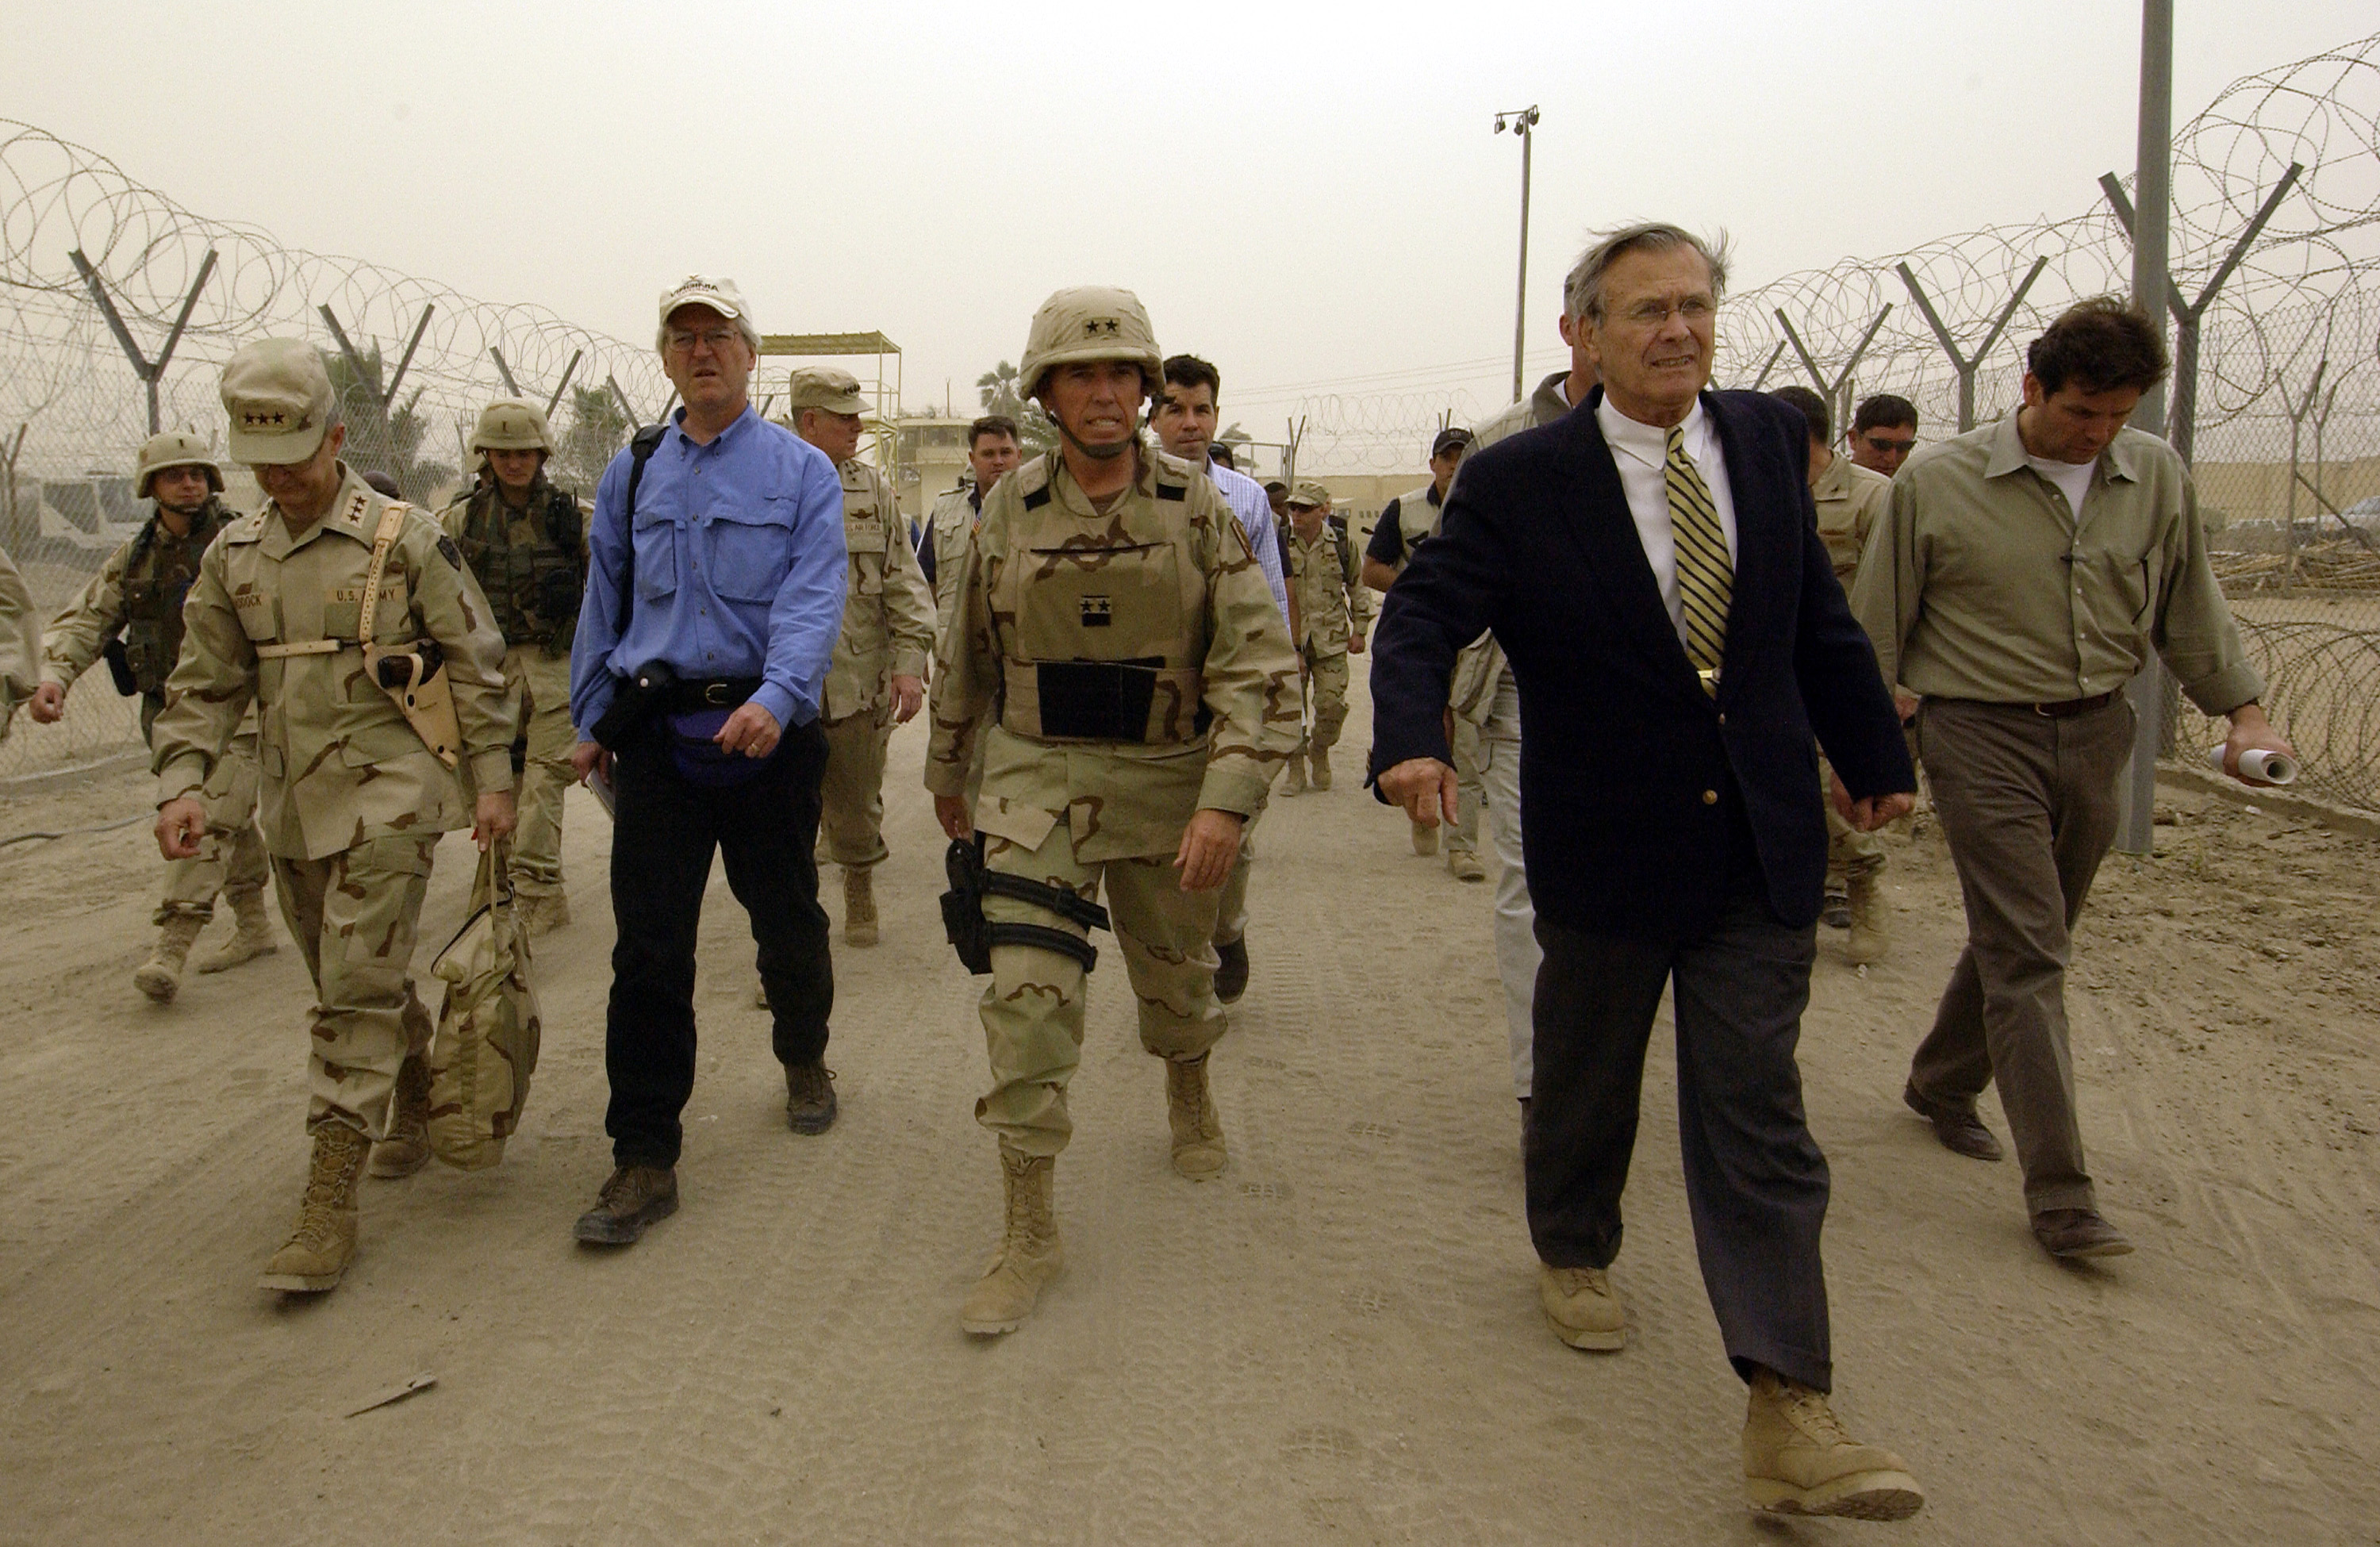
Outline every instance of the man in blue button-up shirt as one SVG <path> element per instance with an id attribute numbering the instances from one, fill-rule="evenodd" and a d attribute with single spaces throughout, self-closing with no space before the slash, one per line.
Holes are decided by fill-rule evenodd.
<path id="1" fill-rule="evenodd" d="M 772 1047 L 786 1070 L 788 1122 L 797 1133 L 823 1133 L 836 1115 L 831 1075 L 822 1063 L 833 995 L 826 915 L 818 901 L 814 850 L 826 745 L 818 723 L 826 670 L 841 625 L 845 567 L 840 480 L 824 455 L 752 411 L 747 395 L 760 339 L 734 282 L 694 275 L 662 296 L 659 344 L 665 370 L 685 401 L 638 472 L 635 450 L 620 453 L 601 481 L 589 536 L 589 579 L 573 649 L 571 701 L 580 774 L 608 771 L 615 788 L 613 896 L 617 930 L 605 1043 L 615 1171 L 575 1232 L 582 1242 L 625 1246 L 677 1206 L 674 1171 L 695 1067 L 694 941 L 713 851 L 722 852 L 731 886 L 748 912 L 773 1018 Z M 610 713 L 629 684 L 639 716 Z"/>

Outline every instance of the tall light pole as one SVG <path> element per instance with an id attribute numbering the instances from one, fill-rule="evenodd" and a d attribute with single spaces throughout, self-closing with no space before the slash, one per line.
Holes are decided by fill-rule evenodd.
<path id="1" fill-rule="evenodd" d="M 1495 132 L 1501 133 L 1511 127 L 1522 144 L 1522 182 L 1518 274 L 1512 384 L 1513 402 L 1521 401 L 1524 392 L 1524 361 L 1528 232 L 1533 132 L 1541 116 L 1538 106 L 1533 104 L 1525 109 L 1499 112 L 1494 120 Z"/>
<path id="2" fill-rule="evenodd" d="M 2136 173 L 2137 209 L 2133 233 L 2133 292 L 2136 302 L 2161 332 L 2166 319 L 2171 198 L 2171 0 L 2143 0 Z M 2117 848 L 2125 853 L 2144 856 L 2154 853 L 2153 818 L 2155 761 L 2162 748 L 2167 692 L 2160 661 L 2152 650 L 2129 690 L 2138 718 L 2132 759 L 2122 784 Z M 2165 432 L 2165 393 L 2161 384 L 2144 394 L 2133 415 L 2133 423 L 2152 433 Z"/>

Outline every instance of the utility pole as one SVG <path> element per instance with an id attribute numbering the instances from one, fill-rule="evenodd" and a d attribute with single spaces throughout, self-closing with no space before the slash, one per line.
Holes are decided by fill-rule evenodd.
<path id="1" fill-rule="evenodd" d="M 2143 0 L 2134 233 L 2133 292 L 2136 303 L 2161 331 L 2167 315 L 2171 201 L 2171 87 L 2172 0 Z M 2122 784 L 2117 847 L 2130 855 L 2152 855 L 2155 761 L 2163 742 L 2167 695 L 2163 665 L 2153 649 L 2128 690 L 2138 720 L 2131 761 Z M 2131 421 L 2155 434 L 2166 428 L 2165 391 L 2161 384 L 2143 395 Z"/>
<path id="2" fill-rule="evenodd" d="M 1495 131 L 1500 134 L 1511 127 L 1522 144 L 1522 184 L 1515 330 L 1512 378 L 1512 399 L 1517 404 L 1524 396 L 1524 366 L 1529 214 L 1534 130 L 1540 119 L 1540 110 L 1536 104 L 1526 108 L 1498 113 L 1494 122 Z"/>

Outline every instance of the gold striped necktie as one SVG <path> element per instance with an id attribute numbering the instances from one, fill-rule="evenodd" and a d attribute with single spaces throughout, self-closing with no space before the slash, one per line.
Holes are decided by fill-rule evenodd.
<path id="1" fill-rule="evenodd" d="M 1731 593 L 1731 563 L 1711 491 L 1685 449 L 1682 425 L 1667 431 L 1665 474 L 1685 635 L 1685 651 L 1706 691 L 1716 696 Z"/>

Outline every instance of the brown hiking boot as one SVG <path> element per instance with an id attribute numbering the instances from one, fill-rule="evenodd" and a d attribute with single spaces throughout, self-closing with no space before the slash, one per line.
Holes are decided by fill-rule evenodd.
<path id="1" fill-rule="evenodd" d="M 1615 1351 L 1625 1346 L 1625 1311 L 1604 1270 L 1590 1268 L 1559 1268 L 1540 1262 L 1539 1284 L 1541 1308 L 1558 1338 L 1571 1347 L 1597 1351 Z"/>
<path id="2" fill-rule="evenodd" d="M 2091 1209 L 2046 1210 L 2034 1215 L 2031 1225 L 2038 1240 L 2052 1255 L 2065 1259 L 2083 1259 L 2131 1254 L 2134 1245 L 2118 1229 Z"/>
<path id="3" fill-rule="evenodd" d="M 1042 1285 L 1056 1276 L 1063 1265 L 1063 1251 L 1054 1223 L 1053 1201 L 1054 1157 L 1024 1155 L 1002 1141 L 1000 1151 L 1005 1191 L 1005 1222 L 1002 1244 L 987 1270 L 966 1297 L 961 1314 L 962 1327 L 969 1334 L 987 1336 L 1014 1332 L 1032 1311 Z"/>
<path id="4" fill-rule="evenodd" d="M 522 931 L 528 937 L 541 936 L 570 924 L 571 916 L 565 893 L 556 891 L 524 896 L 518 899 L 517 911 Z"/>
<path id="5" fill-rule="evenodd" d="M 1331 773 L 1329 761 L 1329 749 L 1319 749 L 1309 751 L 1308 758 L 1310 767 L 1309 786 L 1316 791 L 1328 792 L 1331 787 Z"/>
<path id="6" fill-rule="evenodd" d="M 577 1241 L 592 1245 L 623 1246 L 637 1242 L 649 1225 L 675 1212 L 678 1205 L 678 1192 L 673 1167 L 644 1164 L 625 1164 L 618 1166 L 601 1188 L 596 1206 L 577 1218 L 572 1233 Z"/>
<path id="7" fill-rule="evenodd" d="M 431 1106 L 431 1075 L 422 1054 L 412 1054 L 404 1059 L 397 1076 L 386 1136 L 371 1146 L 367 1174 L 379 1180 L 409 1176 L 424 1168 L 431 1157 L 427 1127 Z"/>
<path id="8" fill-rule="evenodd" d="M 820 1062 L 786 1066 L 787 1102 L 786 1112 L 789 1127 L 796 1133 L 814 1136 L 824 1133 L 833 1125 L 839 1107 L 833 1086 L 833 1074 Z"/>
<path id="9" fill-rule="evenodd" d="M 1208 1082 L 1208 1055 L 1203 1054 L 1190 1060 L 1166 1060 L 1169 1122 L 1172 1136 L 1172 1159 L 1177 1172 L 1193 1180 L 1207 1180 L 1222 1171 L 1227 1162 L 1227 1150 Z"/>
<path id="10" fill-rule="evenodd" d="M 1915 1515 L 1925 1497 L 1903 1460 L 1887 1449 L 1854 1442 L 1833 1414 L 1824 1395 L 1763 1368 L 1755 1369 L 1742 1443 L 1746 1497 L 1754 1508 L 1777 1514 L 1838 1517 L 1876 1521 L 1900 1520 Z"/>
<path id="11" fill-rule="evenodd" d="M 370 1142 L 359 1130 L 328 1120 L 314 1128 L 310 1168 L 298 1224 L 292 1236 L 271 1259 L 260 1282 L 262 1288 L 290 1293 L 322 1293 L 336 1287 L 356 1251 L 358 1224 L 358 1187 Z"/>
<path id="12" fill-rule="evenodd" d="M 150 957 L 134 973 L 135 986 L 149 998 L 161 1005 L 174 1000 L 188 953 L 207 921 L 194 915 L 176 913 L 165 918 Z"/>
<path id="13" fill-rule="evenodd" d="M 1888 909 L 1876 875 L 1871 872 L 1852 877 L 1848 882 L 1849 935 L 1845 950 L 1846 960 L 1854 966 L 1866 966 L 1879 961 L 1886 956 Z"/>
<path id="14" fill-rule="evenodd" d="M 850 945 L 865 947 L 876 945 L 879 936 L 878 912 L 872 895 L 871 870 L 845 866 L 843 871 L 845 912 L 844 939 Z"/>
<path id="15" fill-rule="evenodd" d="M 1434 825 L 1426 826 L 1418 822 L 1413 822 L 1411 833 L 1411 839 L 1414 851 L 1417 856 L 1429 857 L 1434 856 L 1439 852 L 1439 837 L 1438 827 Z"/>
<path id="16" fill-rule="evenodd" d="M 203 975 L 223 971 L 261 956 L 274 953 L 277 946 L 261 889 L 243 889 L 224 894 L 231 905 L 237 926 L 233 938 L 195 963 L 195 970 Z"/>
<path id="17" fill-rule="evenodd" d="M 1304 760 L 1301 755 L 1293 754 L 1289 760 L 1280 792 L 1284 798 L 1301 795 L 1307 789 L 1308 782 Z"/>

